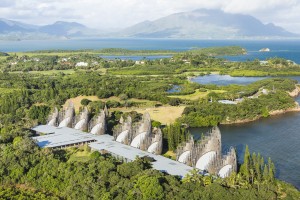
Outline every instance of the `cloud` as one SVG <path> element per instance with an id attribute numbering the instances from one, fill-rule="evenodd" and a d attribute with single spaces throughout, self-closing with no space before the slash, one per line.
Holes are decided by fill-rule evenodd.
<path id="1" fill-rule="evenodd" d="M 298 20 L 300 17 L 300 2 L 296 0 L 242 0 L 155 0 L 68 0 L 1 0 L 0 5 L 0 12 L 3 18 L 15 19 L 30 23 L 43 24 L 52 23 L 59 20 L 72 21 L 83 23 L 89 26 L 102 29 L 115 28 L 122 28 L 147 20 L 154 20 L 164 16 L 178 12 L 190 11 L 201 8 L 215 9 L 219 9 L 229 13 L 236 13 L 249 14 L 254 16 L 266 23 L 273 22 L 295 32 L 300 32 L 300 27 Z"/>
<path id="2" fill-rule="evenodd" d="M 13 0 L 1 0 L 0 4 L 0 8 L 11 7 L 15 5 L 15 1 Z"/>

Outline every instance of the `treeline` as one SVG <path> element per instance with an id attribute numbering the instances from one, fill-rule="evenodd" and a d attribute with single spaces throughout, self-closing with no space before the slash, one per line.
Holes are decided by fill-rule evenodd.
<path id="1" fill-rule="evenodd" d="M 251 172 L 254 168 L 250 167 L 242 173 L 234 174 L 230 177 L 224 179 L 214 178 L 210 176 L 203 176 L 194 171 L 188 176 L 182 180 L 178 177 L 172 176 L 152 169 L 151 164 L 146 159 L 138 158 L 133 162 L 127 163 L 123 163 L 115 159 L 109 155 L 102 155 L 97 152 L 92 152 L 87 155 L 87 159 L 79 161 L 72 160 L 70 159 L 75 149 L 65 150 L 40 149 L 28 138 L 24 137 L 22 138 L 16 137 L 12 143 L 0 144 L 0 184 L 5 186 L 0 189 L 5 196 L 9 192 L 12 198 L 20 196 L 20 189 L 15 189 L 9 190 L 6 186 L 15 186 L 23 185 L 23 188 L 31 188 L 30 191 L 38 191 L 33 194 L 29 192 L 22 192 L 25 197 L 45 199 L 57 198 L 62 199 L 175 199 L 242 199 L 246 197 L 249 199 L 274 199 L 282 197 L 283 192 L 286 199 L 295 199 L 299 198 L 300 193 L 294 188 L 276 179 L 264 178 L 269 176 L 262 175 L 262 182 L 258 185 L 254 180 L 252 184 L 252 176 Z M 88 148 L 80 151 L 89 152 Z M 272 168 L 272 163 L 267 165 Z M 250 162 L 255 159 L 251 158 Z M 254 178 L 256 181 L 256 174 Z M 264 182 L 265 179 L 269 181 Z"/>
<path id="2" fill-rule="evenodd" d="M 195 49 L 188 51 L 188 53 L 197 54 L 203 54 L 211 56 L 233 56 L 237 55 L 246 54 L 247 52 L 247 50 L 239 46 L 227 46 L 223 47 L 212 47 Z"/>
<path id="3" fill-rule="evenodd" d="M 178 52 L 173 51 L 169 50 L 133 50 L 121 48 L 105 48 L 103 49 L 90 49 L 70 50 L 58 50 L 60 49 L 54 50 L 46 50 L 30 51 L 27 53 L 39 54 L 52 53 L 86 53 L 104 55 L 155 55 L 159 54 L 159 55 L 163 54 L 167 54 L 170 55 L 178 53 Z"/>
<path id="4" fill-rule="evenodd" d="M 169 100 L 166 93 L 172 86 L 174 84 L 186 81 L 176 77 L 133 77 L 124 77 L 102 76 L 95 72 L 79 72 L 68 76 L 58 74 L 54 76 L 25 74 L 14 74 L 0 73 L 0 86 L 6 89 L 11 89 L 11 93 L 7 92 L 1 95 L 0 111 L 4 112 L 16 110 L 17 107 L 24 104 L 28 104 L 29 106 L 33 103 L 49 103 L 52 105 L 62 105 L 67 99 L 81 95 L 95 95 L 101 98 L 106 98 L 114 96 L 126 96 L 126 98 L 132 98 L 145 99 L 159 101 L 166 104 Z M 23 87 L 22 91 L 17 91 L 15 90 Z"/>

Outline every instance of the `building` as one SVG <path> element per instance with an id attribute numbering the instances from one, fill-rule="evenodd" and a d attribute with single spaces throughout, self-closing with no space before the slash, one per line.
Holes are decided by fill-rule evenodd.
<path id="1" fill-rule="evenodd" d="M 106 134 L 102 135 L 97 135 L 66 127 L 56 127 L 48 125 L 40 125 L 31 129 L 41 136 L 33 137 L 36 142 L 41 148 L 52 148 L 56 149 L 82 145 L 87 144 L 95 151 L 106 152 L 126 162 L 131 162 L 137 157 L 143 157 L 145 156 L 153 158 L 152 167 L 157 170 L 181 177 L 181 178 L 187 175 L 193 168 L 189 166 L 184 164 L 167 158 L 160 155 L 156 155 L 131 146 L 120 143 L 114 140 L 114 137 Z"/>
<path id="2" fill-rule="evenodd" d="M 32 130 L 40 136 L 32 137 L 41 148 L 63 148 L 88 144 L 94 151 L 98 151 L 104 153 L 108 153 L 126 162 L 131 162 L 137 157 L 151 157 L 154 161 L 150 163 L 154 169 L 173 175 L 183 177 L 195 168 L 200 169 L 203 173 L 207 171 L 211 174 L 217 175 L 221 177 L 227 177 L 234 171 L 236 171 L 237 167 L 236 155 L 235 151 L 232 147 L 229 152 L 222 156 L 221 149 L 221 132 L 216 126 L 205 136 L 199 142 L 195 142 L 192 138 L 188 141 L 180 145 L 177 150 L 177 160 L 175 161 L 160 155 L 162 151 L 162 133 L 160 129 L 151 127 L 151 119 L 149 114 L 145 113 L 140 121 L 133 123 L 130 116 L 125 119 L 121 116 L 120 124 L 115 127 L 113 136 L 106 134 L 106 118 L 108 111 L 106 107 L 96 116 L 90 121 L 88 111 L 86 108 L 76 117 L 74 113 L 74 107 L 72 102 L 66 109 L 59 112 L 56 107 L 53 112 L 49 117 L 47 125 L 36 126 Z M 86 130 L 90 132 L 82 132 Z"/>
<path id="3" fill-rule="evenodd" d="M 75 66 L 78 67 L 88 67 L 89 64 L 86 62 L 78 62 L 78 64 L 77 62 Z"/>
<path id="4" fill-rule="evenodd" d="M 146 151 L 156 154 L 161 154 L 162 150 L 162 133 L 160 129 L 152 129 L 151 120 L 149 113 L 146 112 L 143 116 L 140 122 L 133 123 L 131 117 L 129 116 L 125 119 L 124 120 L 123 115 L 120 120 L 120 123 L 115 127 L 113 132 L 114 140 L 120 143 L 128 145 Z"/>
<path id="5" fill-rule="evenodd" d="M 180 145 L 177 149 L 177 161 L 184 163 L 188 165 L 196 168 L 202 171 L 207 171 L 211 174 L 218 175 L 223 178 L 229 176 L 232 172 L 237 170 L 237 165 L 236 154 L 234 148 L 231 148 L 229 152 L 224 156 L 222 156 L 221 139 L 221 133 L 218 127 L 213 127 L 199 142 L 195 142 L 192 136 L 190 140 Z"/>

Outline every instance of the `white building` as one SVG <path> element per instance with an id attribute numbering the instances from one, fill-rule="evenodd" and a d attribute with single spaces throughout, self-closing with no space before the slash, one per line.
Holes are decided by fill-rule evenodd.
<path id="1" fill-rule="evenodd" d="M 78 67 L 87 67 L 88 65 L 88 63 L 84 62 L 78 62 L 78 64 L 77 62 L 75 66 Z"/>

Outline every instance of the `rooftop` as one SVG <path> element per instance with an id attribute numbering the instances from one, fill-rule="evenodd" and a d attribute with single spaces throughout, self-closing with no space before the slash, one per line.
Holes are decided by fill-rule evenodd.
<path id="1" fill-rule="evenodd" d="M 41 133 L 47 134 L 45 135 L 32 138 L 35 139 L 40 147 L 51 147 L 51 148 L 64 146 L 83 142 L 96 141 L 89 144 L 90 147 L 95 150 L 105 150 L 115 155 L 120 156 L 129 160 L 134 160 L 138 155 L 139 157 L 148 156 L 153 158 L 157 161 L 152 162 L 153 168 L 157 170 L 166 172 L 172 175 L 177 175 L 183 177 L 191 170 L 194 168 L 186 165 L 159 155 L 155 155 L 127 145 L 122 144 L 113 140 L 113 137 L 109 135 L 95 135 L 88 133 L 83 132 L 78 130 L 65 127 L 60 128 L 47 125 L 43 125 L 32 128 L 33 130 Z"/>

